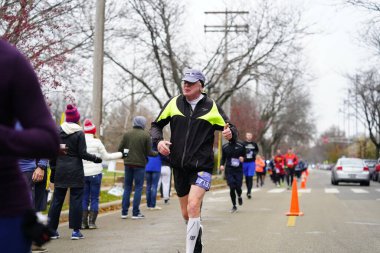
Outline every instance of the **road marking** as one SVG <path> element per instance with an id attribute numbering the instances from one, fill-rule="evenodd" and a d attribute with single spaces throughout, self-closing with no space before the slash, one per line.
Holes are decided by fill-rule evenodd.
<path id="1" fill-rule="evenodd" d="M 325 188 L 325 193 L 339 193 L 339 190 L 335 188 Z"/>
<path id="2" fill-rule="evenodd" d="M 380 189 L 376 189 L 376 191 L 380 192 Z"/>
<path id="3" fill-rule="evenodd" d="M 351 192 L 352 191 L 355 193 L 361 194 L 366 193 L 370 193 L 366 190 L 365 190 L 357 188 L 351 188 Z"/>
<path id="4" fill-rule="evenodd" d="M 206 199 L 208 200 L 206 201 L 211 202 L 224 202 L 229 201 L 229 198 L 224 197 L 214 198 L 210 197 Z"/>
<path id="5" fill-rule="evenodd" d="M 229 189 L 225 189 L 223 190 L 213 191 L 212 194 L 213 195 L 225 193 L 229 193 L 231 191 Z"/>
<path id="6" fill-rule="evenodd" d="M 346 224 L 350 224 L 363 225 L 378 226 L 380 226 L 380 223 L 376 223 L 362 222 L 345 222 Z"/>
<path id="7" fill-rule="evenodd" d="M 299 189 L 298 192 L 301 193 L 311 193 L 311 189 L 309 188 L 307 189 Z"/>
<path id="8" fill-rule="evenodd" d="M 296 223 L 296 216 L 289 216 L 288 219 L 287 226 L 290 227 L 294 227 Z"/>
<path id="9" fill-rule="evenodd" d="M 319 231 L 311 231 L 307 232 L 304 233 L 308 234 L 314 234 L 315 235 L 322 234 L 325 232 Z"/>
<path id="10" fill-rule="evenodd" d="M 273 189 L 268 191 L 267 193 L 281 193 L 285 191 L 287 189 L 281 188 L 277 189 Z"/>
<path id="11" fill-rule="evenodd" d="M 229 193 L 230 191 L 230 189 L 225 189 L 221 190 L 213 191 L 212 194 L 213 196 L 218 194 L 222 194 Z M 256 189 L 252 189 L 252 192 L 258 192 L 262 190 L 260 189 L 254 188 Z"/>

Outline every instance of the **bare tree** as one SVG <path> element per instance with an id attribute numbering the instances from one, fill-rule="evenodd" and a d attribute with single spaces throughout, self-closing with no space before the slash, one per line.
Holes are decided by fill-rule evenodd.
<path id="1" fill-rule="evenodd" d="M 365 125 L 369 132 L 369 136 L 371 140 L 376 147 L 376 152 L 378 156 L 380 153 L 380 74 L 376 69 L 372 69 L 367 71 L 362 71 L 354 75 L 348 77 L 351 82 L 351 90 L 354 94 L 350 102 L 352 105 L 358 106 L 359 112 L 359 117 L 364 121 Z"/>
<path id="2" fill-rule="evenodd" d="M 189 52 L 191 42 L 183 42 L 180 37 L 183 26 L 181 22 L 184 18 L 184 8 L 179 1 L 169 0 L 129 0 L 125 4 L 126 13 L 120 12 L 120 22 L 131 29 L 115 29 L 115 40 L 122 38 L 131 43 L 126 46 L 129 51 L 133 51 L 138 63 L 135 67 L 118 53 L 122 48 L 110 48 L 106 53 L 107 58 L 128 76 L 137 81 L 146 91 L 153 100 L 161 107 L 167 99 L 181 92 L 181 73 L 185 68 L 196 64 L 196 57 L 187 57 L 191 53 L 197 56 L 196 52 Z M 253 9 L 249 16 L 250 32 L 242 39 L 231 38 L 229 44 L 231 49 L 228 61 L 224 60 L 224 48 L 223 37 L 215 45 L 211 55 L 201 56 L 197 58 L 203 63 L 196 65 L 203 65 L 208 80 L 206 89 L 210 96 L 216 99 L 219 104 L 223 104 L 234 92 L 253 83 L 252 81 L 259 78 L 271 69 L 294 60 L 293 56 L 300 53 L 299 39 L 307 34 L 307 28 L 300 25 L 301 13 L 293 10 L 286 10 L 270 5 L 269 1 L 261 0 Z M 228 71 L 231 84 L 229 89 L 220 89 L 225 71 Z"/>
<path id="3" fill-rule="evenodd" d="M 278 70 L 271 75 L 266 75 L 263 85 L 260 91 L 253 94 L 249 90 L 244 88 L 234 96 L 232 108 L 231 120 L 236 123 L 240 132 L 253 132 L 256 140 L 262 148 L 264 155 L 269 156 L 281 144 L 296 146 L 307 146 L 310 141 L 313 137 L 315 130 L 311 113 L 311 104 L 309 94 L 307 89 L 303 88 L 305 81 L 302 80 L 302 71 L 293 72 L 285 71 L 281 72 Z"/>

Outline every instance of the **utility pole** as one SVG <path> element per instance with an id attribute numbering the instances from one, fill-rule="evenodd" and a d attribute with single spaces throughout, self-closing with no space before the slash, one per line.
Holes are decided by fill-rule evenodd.
<path id="1" fill-rule="evenodd" d="M 232 24 L 231 15 L 245 15 L 250 13 L 247 11 L 228 11 L 227 9 L 224 11 L 213 11 L 203 12 L 207 15 L 224 15 L 224 25 L 204 25 L 204 32 L 207 33 L 213 32 L 218 33 L 224 33 L 224 66 L 226 67 L 226 71 L 223 73 L 223 77 L 224 83 L 223 88 L 220 93 L 230 90 L 231 88 L 229 77 L 229 71 L 227 67 L 228 61 L 228 34 L 231 32 L 239 33 L 242 32 L 246 33 L 250 30 L 248 24 L 239 25 L 237 24 Z M 232 96 L 226 101 L 224 108 L 226 115 L 230 117 L 231 111 L 231 106 Z M 231 19 L 231 25 L 229 23 Z"/>
<path id="2" fill-rule="evenodd" d="M 204 25 L 204 33 L 224 33 L 224 65 L 226 70 L 223 74 L 223 82 L 224 80 L 223 89 L 220 89 L 219 95 L 220 93 L 221 95 L 224 91 L 228 91 L 231 87 L 229 79 L 229 72 L 227 67 L 228 61 L 228 33 L 233 32 L 238 33 L 243 32 L 247 33 L 249 28 L 248 24 L 242 25 L 235 25 L 229 24 L 229 15 L 235 14 L 238 15 L 244 15 L 250 13 L 247 11 L 228 11 L 227 9 L 224 11 L 215 11 L 203 12 L 207 15 L 224 15 L 224 25 Z M 222 136 L 219 132 L 218 141 L 218 153 L 217 166 L 218 174 L 220 174 L 219 168 L 220 164 L 222 141 Z M 226 101 L 224 106 L 224 110 L 227 116 L 231 119 L 231 106 L 232 96 Z"/>
<path id="3" fill-rule="evenodd" d="M 102 135 L 102 122 L 103 100 L 103 75 L 104 41 L 104 33 L 105 11 L 105 0 L 96 0 L 96 11 L 95 32 L 94 47 L 93 70 L 93 97 L 92 101 L 93 115 L 93 119 L 94 123 L 97 127 L 98 134 Z"/>

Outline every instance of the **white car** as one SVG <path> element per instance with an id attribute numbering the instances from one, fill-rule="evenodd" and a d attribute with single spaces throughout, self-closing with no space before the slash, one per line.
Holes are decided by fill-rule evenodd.
<path id="1" fill-rule="evenodd" d="M 356 158 L 340 158 L 332 169 L 331 172 L 331 182 L 333 185 L 337 185 L 341 182 L 349 182 L 360 183 L 360 185 L 370 186 L 370 174 L 369 169 L 362 159 Z"/>

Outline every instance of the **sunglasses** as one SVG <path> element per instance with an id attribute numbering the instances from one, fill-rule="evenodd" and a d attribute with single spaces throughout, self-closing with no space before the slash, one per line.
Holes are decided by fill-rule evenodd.
<path id="1" fill-rule="evenodd" d="M 183 81 L 183 85 L 186 85 L 191 86 L 197 83 L 198 83 L 198 81 L 194 82 Z"/>

